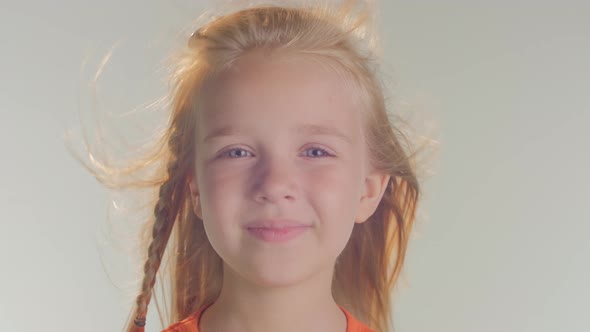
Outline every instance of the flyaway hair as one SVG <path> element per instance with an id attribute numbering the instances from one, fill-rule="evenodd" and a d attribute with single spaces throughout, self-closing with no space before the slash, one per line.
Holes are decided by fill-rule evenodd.
<path id="1" fill-rule="evenodd" d="M 212 18 L 192 33 L 185 47 L 172 57 L 169 123 L 154 141 L 153 149 L 123 168 L 109 168 L 93 158 L 94 169 L 89 168 L 99 181 L 110 188 L 154 188 L 153 215 L 145 223 L 147 234 L 144 245 L 145 258 L 142 282 L 126 326 L 125 331 L 143 331 L 142 322 L 145 318 L 152 298 L 156 281 L 166 273 L 170 295 L 166 304 L 170 316 L 162 324 L 173 324 L 192 314 L 202 306 L 215 300 L 220 291 L 223 271 L 221 259 L 208 241 L 202 222 L 197 216 L 191 198 L 188 183 L 198 152 L 195 147 L 199 117 L 198 102 L 202 85 L 213 76 L 228 69 L 241 57 L 255 49 L 311 56 L 333 68 L 350 81 L 364 102 L 364 130 L 370 164 L 381 172 L 392 175 L 375 213 L 365 222 L 355 225 L 350 239 L 337 261 L 334 272 L 332 291 L 335 300 L 375 331 L 384 332 L 393 329 L 391 294 L 402 269 L 419 197 L 419 183 L 416 176 L 413 154 L 409 142 L 387 111 L 383 88 L 379 80 L 375 53 L 376 39 L 373 33 L 373 5 L 369 2 L 352 0 L 330 5 L 253 5 Z M 131 176 L 147 169 L 156 169 L 139 181 Z"/>

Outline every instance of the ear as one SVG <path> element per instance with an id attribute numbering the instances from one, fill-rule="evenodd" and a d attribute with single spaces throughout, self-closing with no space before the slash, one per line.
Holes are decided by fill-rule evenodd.
<path id="1" fill-rule="evenodd" d="M 193 208 L 194 213 L 202 220 L 202 211 L 200 201 L 200 195 L 198 189 L 198 185 L 196 177 L 194 174 L 190 174 L 187 180 L 188 181 L 191 199 L 191 204 Z"/>
<path id="2" fill-rule="evenodd" d="M 355 219 L 355 223 L 363 223 L 375 212 L 388 185 L 391 177 L 391 175 L 374 172 L 365 179 L 365 183 L 363 193 L 361 197 L 356 218 Z"/>

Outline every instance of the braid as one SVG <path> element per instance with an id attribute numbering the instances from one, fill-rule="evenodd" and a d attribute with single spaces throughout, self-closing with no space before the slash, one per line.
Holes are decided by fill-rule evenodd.
<path id="1" fill-rule="evenodd" d="M 129 331 L 133 332 L 138 332 L 143 331 L 147 313 L 147 309 L 152 295 L 153 289 L 156 279 L 156 274 L 158 270 L 178 212 L 178 204 L 175 193 L 178 189 L 178 181 L 177 183 L 179 164 L 177 160 L 173 160 L 168 165 L 167 169 L 168 179 L 160 186 L 158 200 L 154 209 L 155 220 L 152 232 L 152 240 L 148 249 L 148 257 L 143 267 L 144 275 L 140 293 L 136 299 L 136 307 L 134 324 Z M 181 136 L 178 131 L 174 131 L 169 140 L 168 143 L 173 156 L 177 156 L 180 149 L 180 140 Z"/>

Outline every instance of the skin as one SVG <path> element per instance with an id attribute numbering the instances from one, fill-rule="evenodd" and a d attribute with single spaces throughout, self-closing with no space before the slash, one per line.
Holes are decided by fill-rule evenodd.
<path id="1" fill-rule="evenodd" d="M 195 212 L 203 221 L 207 237 L 224 262 L 223 286 L 219 298 L 202 315 L 198 328 L 203 332 L 327 331 L 342 332 L 346 331 L 346 318 L 331 295 L 331 283 L 336 259 L 350 238 L 355 223 L 363 223 L 374 212 L 383 194 L 390 177 L 372 170 L 368 162 L 366 144 L 363 137 L 361 102 L 354 91 L 336 71 L 308 57 L 253 51 L 240 59 L 231 69 L 206 83 L 200 100 L 201 120 L 198 125 L 197 154 L 194 172 L 189 181 Z M 257 218 L 293 218 L 312 226 L 304 233 L 292 241 L 280 243 L 268 243 L 253 237 L 242 227 Z M 293 131 L 298 125 L 311 124 L 333 128 L 347 136 L 349 141 L 336 136 Z M 239 132 L 203 141 L 214 129 L 227 125 L 234 126 Z"/>

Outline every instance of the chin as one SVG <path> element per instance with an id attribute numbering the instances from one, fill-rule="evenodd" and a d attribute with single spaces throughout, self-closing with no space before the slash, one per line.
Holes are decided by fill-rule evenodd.
<path id="1" fill-rule="evenodd" d="M 303 266 L 299 264 L 283 264 L 267 262 L 263 264 L 252 264 L 246 267 L 245 266 L 240 274 L 242 277 L 247 278 L 250 282 L 262 287 L 276 288 L 277 287 L 289 287 L 301 283 L 315 273 L 311 270 L 311 266 Z"/>

